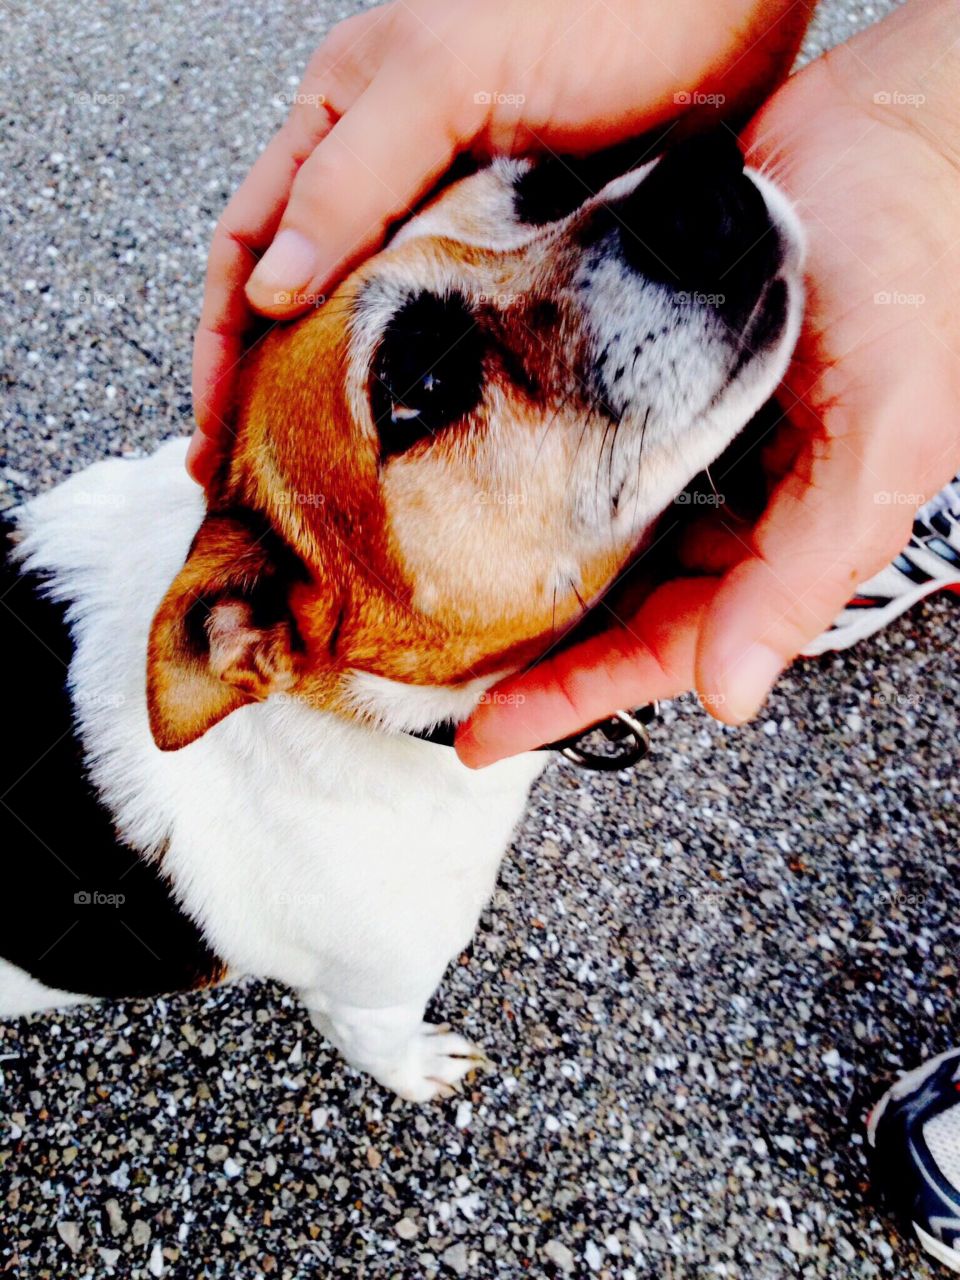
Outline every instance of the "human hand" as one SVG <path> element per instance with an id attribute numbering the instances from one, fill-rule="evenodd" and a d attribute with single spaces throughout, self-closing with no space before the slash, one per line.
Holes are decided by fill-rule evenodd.
<path id="1" fill-rule="evenodd" d="M 194 348 L 193 393 L 197 427 L 187 463 L 195 479 L 208 481 L 228 435 L 233 375 L 241 356 L 252 310 L 283 319 L 314 305 L 339 275 L 378 246 L 389 223 L 407 212 L 462 151 L 590 150 L 636 135 L 710 96 L 725 115 L 752 109 L 788 69 L 807 22 L 811 0 L 677 0 L 667 14 L 655 0 L 605 0 L 600 6 L 569 0 L 399 0 L 351 18 L 335 27 L 309 64 L 290 116 L 259 159 L 219 220 L 211 247 L 203 308 Z"/>
<path id="2" fill-rule="evenodd" d="M 457 751 L 473 767 L 570 734 L 620 708 L 696 690 L 707 709 L 723 722 L 740 723 L 755 714 L 782 668 L 830 622 L 859 584 L 883 567 L 908 542 L 914 510 L 960 469 L 960 307 L 955 285 L 960 276 L 960 102 L 956 94 L 960 24 L 953 6 L 941 0 L 914 0 L 885 20 L 790 79 L 753 121 L 745 137 L 750 163 L 769 169 L 795 201 L 808 232 L 808 307 L 803 332 L 781 396 L 788 419 L 765 460 L 773 489 L 765 513 L 752 529 L 721 516 L 686 548 L 688 564 L 702 576 L 678 579 L 655 591 L 632 618 L 612 619 L 609 632 L 543 661 L 529 673 L 506 680 L 460 733 Z"/>

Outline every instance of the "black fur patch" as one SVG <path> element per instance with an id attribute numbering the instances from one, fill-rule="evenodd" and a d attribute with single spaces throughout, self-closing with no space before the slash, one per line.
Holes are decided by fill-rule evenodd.
<path id="1" fill-rule="evenodd" d="M 0 576 L 0 641 L 5 677 L 5 750 L 0 772 L 0 892 L 6 905 L 0 925 L 0 955 L 45 984 L 71 992 L 99 996 L 141 996 L 205 986 L 222 978 L 226 970 L 195 923 L 182 911 L 163 875 L 118 840 L 111 818 L 86 776 L 65 681 L 72 648 L 64 607 L 43 597 L 43 580 L 9 563 L 11 522 L 0 520 L 3 560 Z"/>
<path id="2" fill-rule="evenodd" d="M 656 157 L 669 130 L 663 126 L 645 134 L 586 156 L 550 154 L 536 160 L 532 167 L 517 179 L 514 190 L 514 210 L 517 220 L 526 224 L 541 226 L 568 216 L 596 194 L 611 180 Z"/>

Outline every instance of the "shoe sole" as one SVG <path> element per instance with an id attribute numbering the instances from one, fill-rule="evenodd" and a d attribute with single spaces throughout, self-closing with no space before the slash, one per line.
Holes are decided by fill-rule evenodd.
<path id="1" fill-rule="evenodd" d="M 945 1060 L 957 1057 L 957 1049 L 952 1049 L 940 1054 L 911 1071 L 905 1073 L 885 1093 L 870 1112 L 867 1125 L 867 1136 L 870 1147 L 875 1149 L 877 1128 L 890 1102 L 901 1098 L 917 1090 L 929 1076 L 933 1074 Z M 920 1246 L 930 1256 L 955 1272 L 960 1273 L 960 1252 L 933 1237 L 916 1222 L 911 1222 Z"/>
<path id="2" fill-rule="evenodd" d="M 848 624 L 836 632 L 826 631 L 801 652 L 803 657 L 817 657 L 830 652 L 840 652 L 879 631 L 923 599 L 940 591 L 947 591 L 960 596 L 960 582 L 933 580 L 897 597 L 882 610 L 865 609 L 862 622 Z"/>
<path id="3" fill-rule="evenodd" d="M 932 1237 L 917 1224 L 913 1223 L 913 1227 L 919 1243 L 923 1250 L 931 1257 L 956 1273 L 960 1273 L 960 1253 L 955 1249 Z"/>

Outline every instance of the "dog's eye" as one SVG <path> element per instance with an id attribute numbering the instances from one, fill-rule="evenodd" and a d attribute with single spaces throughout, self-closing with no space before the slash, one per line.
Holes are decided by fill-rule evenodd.
<path id="1" fill-rule="evenodd" d="M 402 452 L 419 441 L 433 437 L 440 430 L 464 418 L 479 402 L 482 396 L 484 339 L 465 297 L 457 292 L 441 296 L 425 291 L 409 299 L 394 314 L 384 332 L 373 363 L 370 388 L 371 407 L 380 438 L 382 459 Z"/>

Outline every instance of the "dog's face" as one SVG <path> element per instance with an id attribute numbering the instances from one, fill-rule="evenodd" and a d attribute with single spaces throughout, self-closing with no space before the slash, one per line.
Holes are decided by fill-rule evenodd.
<path id="1" fill-rule="evenodd" d="M 718 454 L 776 388 L 799 330 L 802 301 L 800 231 L 783 197 L 757 174 L 745 173 L 733 142 L 690 141 L 590 192 L 561 162 L 501 161 L 447 188 L 317 309 L 294 325 L 272 331 L 248 357 L 242 375 L 235 444 L 187 562 L 157 612 L 151 638 L 148 684 L 153 732 L 161 747 L 182 746 L 241 703 L 283 690 L 344 715 L 374 713 L 369 675 L 413 685 L 479 690 L 484 680 L 529 661 L 611 582 L 670 500 Z"/>

